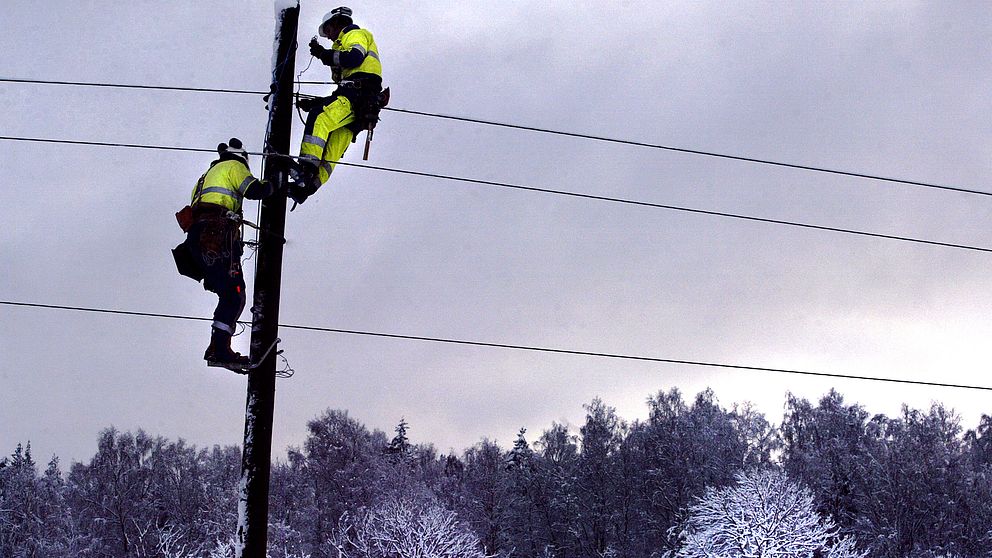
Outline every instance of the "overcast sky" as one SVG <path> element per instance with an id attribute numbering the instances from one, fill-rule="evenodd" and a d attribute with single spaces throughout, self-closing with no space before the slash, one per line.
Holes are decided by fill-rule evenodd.
<path id="1" fill-rule="evenodd" d="M 288 217 L 281 313 L 282 323 L 992 386 L 991 254 L 486 187 L 340 166 L 328 186 Z M 501 121 L 986 190 L 992 173 L 992 5 L 984 2 L 352 2 L 356 22 L 375 33 L 394 107 Z M 328 408 L 343 408 L 368 425 L 388 431 L 405 416 L 413 440 L 459 451 L 487 436 L 509 446 L 518 427 L 528 427 L 532 440 L 555 420 L 581 424 L 584 404 L 599 395 L 628 420 L 646 417 L 646 397 L 675 386 L 690 396 L 710 386 L 724 405 L 751 400 L 778 423 L 787 391 L 815 399 L 832 387 L 875 412 L 897 414 L 901 403 L 923 408 L 938 400 L 958 410 L 969 428 L 991 409 L 989 393 L 454 346 L 283 329 L 281 345 L 297 374 L 277 384 L 274 455 L 304 441 L 306 422 Z M 388 112 L 377 129 L 370 164 L 992 247 L 988 197 L 453 122 Z M 207 154 L 0 142 L 0 300 L 209 316 L 217 299 L 175 271 L 169 250 L 183 238 L 173 217 L 212 158 Z M 209 323 L 0 306 L 0 455 L 29 440 L 39 461 L 57 453 L 65 462 L 91 457 L 100 428 L 138 429 L 202 445 L 242 443 L 246 379 L 202 362 Z M 269 83 L 274 18 L 272 1 L 7 2 L 0 17 L 0 77 L 265 90 Z M 267 117 L 260 97 L 0 83 L 0 135 L 213 148 L 233 135 L 259 151 Z M 297 72 L 310 60 L 305 46 L 330 3 L 303 3 Z M 315 61 L 303 79 L 325 80 L 330 72 Z M 360 142 L 343 159 L 361 161 Z M 245 353 L 249 335 L 234 340 Z"/>

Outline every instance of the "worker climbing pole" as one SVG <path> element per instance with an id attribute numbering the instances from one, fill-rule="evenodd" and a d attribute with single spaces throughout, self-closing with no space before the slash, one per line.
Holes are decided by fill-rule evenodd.
<path id="1" fill-rule="evenodd" d="M 353 23 L 351 8 L 339 7 L 326 13 L 318 30 L 321 37 L 334 41 L 330 49 L 323 47 L 315 36 L 309 43 L 310 53 L 331 69 L 332 79 L 338 87 L 329 97 L 299 99 L 298 106 L 309 113 L 305 127 L 298 162 L 291 171 L 294 181 L 290 186 L 289 195 L 297 203 L 302 203 L 328 181 L 335 166 L 361 130 L 368 131 L 364 156 L 367 160 L 369 144 L 381 110 L 388 102 L 390 89 L 382 90 L 382 67 L 378 48 L 371 32 Z"/>
<path id="2" fill-rule="evenodd" d="M 226 143 L 220 143 L 217 148 L 218 157 L 200 178 L 193 189 L 190 203 L 176 214 L 181 229 L 188 234 L 186 240 L 172 251 L 180 273 L 203 283 L 203 288 L 218 295 L 218 303 L 213 315 L 211 341 L 203 356 L 209 366 L 219 366 L 238 371 L 247 371 L 251 366 L 249 358 L 231 350 L 231 340 L 245 304 L 245 285 L 241 266 L 242 245 L 241 233 L 243 199 L 265 199 L 275 192 L 271 181 L 260 181 L 251 174 L 246 150 L 239 138 L 232 138 Z"/>

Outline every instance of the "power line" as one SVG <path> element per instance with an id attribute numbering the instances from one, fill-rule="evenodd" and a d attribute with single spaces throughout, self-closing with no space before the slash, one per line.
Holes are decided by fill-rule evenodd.
<path id="1" fill-rule="evenodd" d="M 745 215 L 635 200 L 500 182 L 445 175 L 433 173 L 339 161 L 340 165 L 407 175 L 432 178 L 511 189 L 556 195 L 629 205 L 697 214 L 832 232 L 919 244 L 981 252 L 992 253 L 992 248 L 970 245 L 937 241 L 851 229 Z M 0 136 L 0 140 L 128 148 L 167 150 L 191 152 L 216 153 L 215 149 L 87 141 L 5 136 Z M 275 156 L 259 152 L 248 152 L 252 155 Z"/>
<path id="2" fill-rule="evenodd" d="M 616 138 L 480 119 L 468 117 L 390 107 L 384 107 L 385 111 L 520 130 L 632 146 L 731 160 L 857 178 L 985 196 L 992 196 L 992 192 L 961 187 L 834 169 L 715 152 Z M 86 82 L 0 78 L 0 82 L 51 85 L 61 85 L 175 91 L 262 95 L 269 92 L 233 89 L 182 87 Z M 333 82 L 313 81 L 297 81 L 303 85 L 334 85 Z"/>
<path id="3" fill-rule="evenodd" d="M 339 163 L 338 164 L 382 171 L 499 187 L 520 190 L 623 204 L 743 220 L 840 233 L 899 241 L 945 247 L 992 253 L 992 248 L 944 242 L 894 235 L 782 220 L 679 206 L 574 192 L 461 177 L 367 165 L 356 163 Z"/>
<path id="4" fill-rule="evenodd" d="M 522 130 L 625 145 L 739 161 L 843 176 L 881 181 L 906 185 L 986 196 L 992 196 L 992 192 L 882 176 L 834 169 L 789 163 L 757 158 L 727 154 L 614 138 L 521 125 L 456 116 L 424 112 L 405 109 L 385 107 L 383 110 L 486 125 L 491 126 Z"/>
<path id="5" fill-rule="evenodd" d="M 781 373 L 842 379 L 872 381 L 912 385 L 986 391 L 992 391 L 992 387 L 890 378 L 884 378 L 803 370 L 722 363 L 624 354 L 479 341 L 334 328 L 288 324 L 280 324 L 279 327 L 288 329 L 394 339 L 525 351 L 646 362 L 753 371 Z M 169 314 L 34 303 L 0 300 L 0 304 L 18 307 L 51 309 L 131 316 L 202 321 L 212 321 L 212 318 Z"/>
<path id="6" fill-rule="evenodd" d="M 0 136 L 0 140 L 42 143 L 49 143 L 79 145 L 90 146 L 128 148 L 187 152 L 217 153 L 217 149 L 201 148 L 195 148 L 176 146 L 168 146 L 141 144 L 76 140 L 39 138 L 4 136 Z M 261 153 L 250 152 L 251 154 L 256 155 Z"/>
<path id="7" fill-rule="evenodd" d="M 15 83 L 50 85 L 78 86 L 89 87 L 153 90 L 184 92 L 200 92 L 257 95 L 263 95 L 269 93 L 266 91 L 259 91 L 232 89 L 196 87 L 162 86 L 151 85 L 87 82 L 44 80 L 21 79 L 17 78 L 0 78 L 0 82 Z"/>

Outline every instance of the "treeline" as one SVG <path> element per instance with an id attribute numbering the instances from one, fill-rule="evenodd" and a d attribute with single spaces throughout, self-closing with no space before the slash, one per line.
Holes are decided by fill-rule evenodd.
<path id="1" fill-rule="evenodd" d="M 898 417 L 874 416 L 832 391 L 816 403 L 790 396 L 778 427 L 748 406 L 722 407 L 710 390 L 689 401 L 673 389 L 648 399 L 649 419 L 627 423 L 598 398 L 588 405 L 585 422 L 576 431 L 557 423 L 532 438 L 523 429 L 511 448 L 484 440 L 460 455 L 442 455 L 430 445 L 411 444 L 403 421 L 392 435 L 370 430 L 344 412 L 329 411 L 309 423 L 307 440 L 272 467 L 269 549 L 272 557 L 404 556 L 368 546 L 378 529 L 392 529 L 454 541 L 493 556 L 539 558 L 656 558 L 680 551 L 690 510 L 708 490 L 731 486 L 742 472 L 776 469 L 812 492 L 814 508 L 871 557 L 992 556 L 992 419 L 984 417 L 976 430 L 964 431 L 957 416 L 939 404 L 926 411 L 905 408 Z M 0 557 L 145 557 L 182 558 L 231 556 L 231 537 L 235 529 L 241 453 L 236 446 L 199 449 L 183 442 L 107 429 L 100 434 L 97 453 L 88 463 L 75 463 L 64 473 L 55 458 L 42 471 L 27 448 L 18 447 L 0 466 Z M 463 548 L 441 556 L 470 556 Z"/>

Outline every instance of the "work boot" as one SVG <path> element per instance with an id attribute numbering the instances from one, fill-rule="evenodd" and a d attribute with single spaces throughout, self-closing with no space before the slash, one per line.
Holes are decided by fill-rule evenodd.
<path id="1" fill-rule="evenodd" d="M 235 371 L 244 372 L 250 365 L 250 358 L 232 350 L 231 345 L 232 334 L 213 327 L 210 344 L 206 350 L 204 356 L 208 366 L 214 366 L 227 368 Z"/>
<path id="2" fill-rule="evenodd" d="M 318 167 L 317 163 L 309 159 L 300 159 L 297 161 L 291 161 L 292 165 L 289 169 L 289 175 L 292 183 L 301 188 L 314 190 L 320 186 Z"/>
<path id="3" fill-rule="evenodd" d="M 317 172 L 317 165 L 311 160 L 302 158 L 298 160 L 289 159 L 289 165 L 288 172 L 292 183 L 294 183 L 298 186 L 302 187 L 311 182 L 311 177 L 315 176 Z"/>

